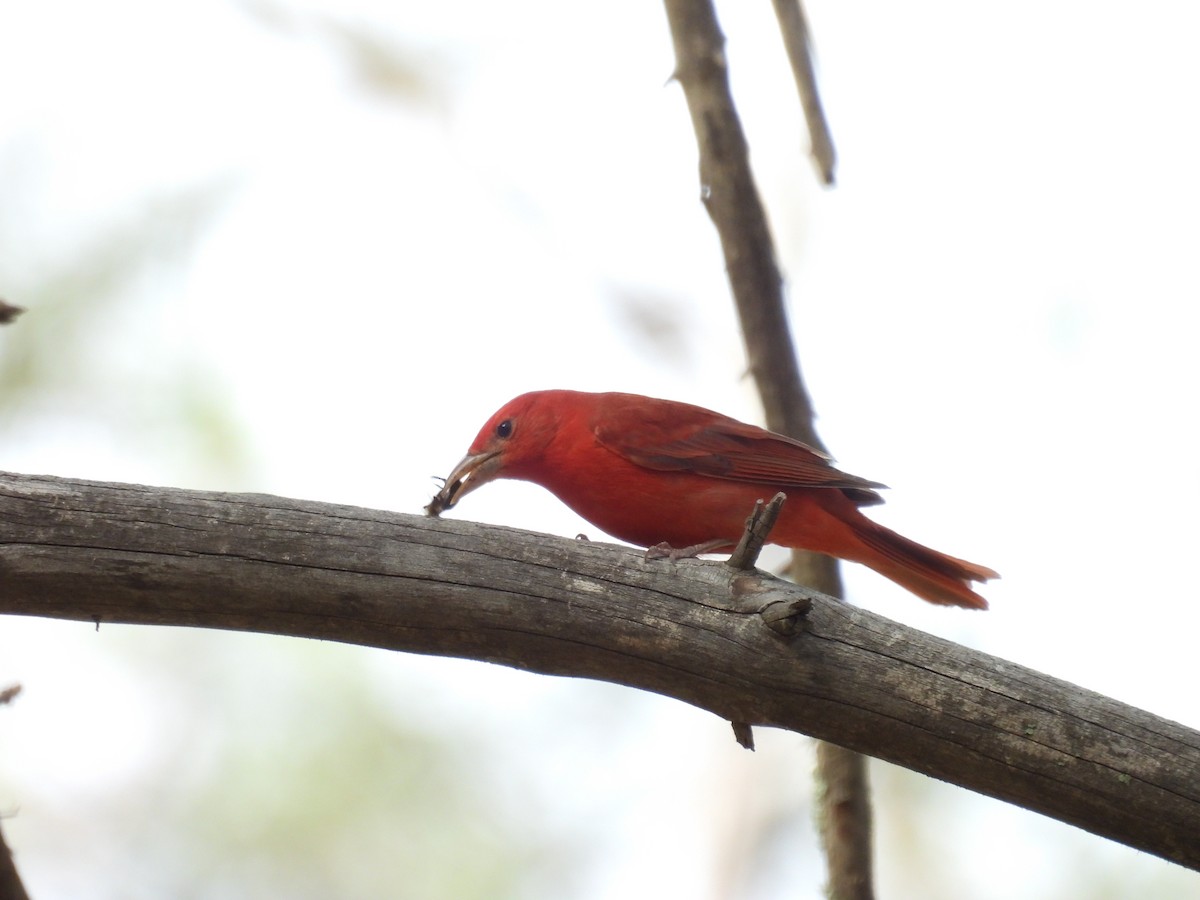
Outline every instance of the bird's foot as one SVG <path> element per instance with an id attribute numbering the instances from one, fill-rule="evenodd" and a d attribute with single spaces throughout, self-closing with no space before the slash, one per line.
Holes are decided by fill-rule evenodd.
<path id="1" fill-rule="evenodd" d="M 669 543 L 665 542 L 649 547 L 645 552 L 645 559 L 669 558 L 673 561 L 688 558 L 694 558 L 706 553 L 711 553 L 727 549 L 733 544 L 726 539 L 714 539 L 705 542 L 681 548 L 674 548 Z"/>

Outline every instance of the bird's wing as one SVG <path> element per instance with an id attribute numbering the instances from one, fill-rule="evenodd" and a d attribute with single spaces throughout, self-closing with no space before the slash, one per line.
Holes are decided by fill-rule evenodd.
<path id="1" fill-rule="evenodd" d="M 844 490 L 861 505 L 882 502 L 875 490 L 885 485 L 839 471 L 827 455 L 799 441 L 693 406 L 668 401 L 634 402 L 632 396 L 625 402 L 611 404 L 593 421 L 593 432 L 599 444 L 640 466 L 657 471 L 684 471 L 726 480 L 766 484 L 779 487 L 828 488 Z"/>

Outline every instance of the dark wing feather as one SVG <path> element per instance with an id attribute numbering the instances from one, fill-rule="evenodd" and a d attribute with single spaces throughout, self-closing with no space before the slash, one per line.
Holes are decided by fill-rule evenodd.
<path id="1" fill-rule="evenodd" d="M 799 441 L 691 405 L 626 395 L 611 395 L 627 401 L 608 404 L 592 428 L 599 444 L 643 467 L 659 471 L 683 471 L 731 481 L 767 484 L 785 490 L 790 487 L 841 489 L 862 506 L 882 502 L 875 490 L 885 485 L 836 470 L 827 455 Z"/>

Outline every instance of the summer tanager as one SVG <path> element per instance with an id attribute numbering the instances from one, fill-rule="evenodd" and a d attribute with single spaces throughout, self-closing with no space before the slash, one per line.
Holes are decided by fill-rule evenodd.
<path id="1" fill-rule="evenodd" d="M 549 390 L 524 394 L 507 403 L 491 416 L 426 511 L 435 516 L 469 492 L 498 477 L 525 480 L 544 486 L 585 519 L 612 536 L 644 547 L 669 546 L 689 552 L 711 552 L 736 547 L 755 501 L 782 490 L 788 498 L 768 539 L 773 543 L 862 563 L 932 603 L 984 609 L 988 604 L 968 584 L 999 576 L 991 569 L 934 551 L 864 517 L 858 507 L 880 503 L 881 484 L 838 471 L 824 454 L 800 442 L 693 405 L 630 394 Z"/>

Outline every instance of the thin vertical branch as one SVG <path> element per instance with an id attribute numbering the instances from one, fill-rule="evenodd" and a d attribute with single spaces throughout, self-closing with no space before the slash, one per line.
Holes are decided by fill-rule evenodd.
<path id="1" fill-rule="evenodd" d="M 770 428 L 814 442 L 811 405 L 802 385 L 783 302 L 783 286 L 764 209 L 748 163 L 748 147 L 729 89 L 723 39 L 710 0 L 665 0 L 676 53 L 675 76 L 683 88 L 698 144 L 701 196 L 719 236 L 747 350 L 749 370 L 755 380 Z"/>
<path id="2" fill-rule="evenodd" d="M 0 833 L 0 900 L 29 900 L 29 896 L 26 891 L 16 868 L 11 851 Z"/>
<path id="3" fill-rule="evenodd" d="M 803 383 L 787 321 L 782 280 L 766 216 L 750 167 L 746 139 L 730 92 L 723 38 L 711 0 L 664 0 L 676 53 L 676 77 L 682 86 L 697 139 L 702 199 L 718 232 L 746 347 L 749 366 L 762 399 L 768 427 L 821 448 L 815 429 L 812 405 Z M 865 758 L 833 745 L 820 745 L 818 754 L 819 816 L 828 866 L 830 895 L 837 900 L 869 900 L 872 896 L 871 820 L 867 792 Z M 797 552 L 792 569 L 798 580 L 831 595 L 842 596 L 842 587 L 836 561 L 822 555 Z"/>
<path id="4" fill-rule="evenodd" d="M 14 862 L 13 855 L 4 838 L 0 832 L 0 900 L 30 900 Z M 17 683 L 0 690 L 0 705 L 5 705 L 11 702 L 21 691 L 21 686 Z"/>
<path id="5" fill-rule="evenodd" d="M 811 38 L 801 0 L 772 0 L 804 112 L 810 136 L 812 158 L 823 183 L 832 186 L 835 182 L 836 152 L 817 86 Z"/>
<path id="6" fill-rule="evenodd" d="M 828 871 L 828 894 L 831 900 L 870 900 L 873 896 L 872 819 L 866 757 L 840 746 L 824 742 L 817 742 L 818 812 L 820 833 Z"/>

